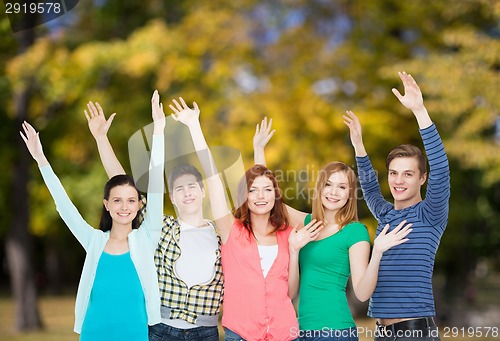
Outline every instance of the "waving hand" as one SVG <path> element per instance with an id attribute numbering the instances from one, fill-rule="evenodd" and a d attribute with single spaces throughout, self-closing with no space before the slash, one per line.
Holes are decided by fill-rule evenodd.
<path id="1" fill-rule="evenodd" d="M 44 154 L 41 142 L 39 137 L 39 133 L 35 131 L 35 130 L 28 122 L 24 121 L 22 125 L 24 133 L 20 131 L 20 134 L 26 145 L 30 153 L 37 163 L 41 167 L 48 164 L 48 162 Z"/>
<path id="2" fill-rule="evenodd" d="M 173 102 L 175 106 L 171 104 L 168 106 L 175 112 L 171 115 L 175 120 L 180 122 L 190 127 L 199 122 L 200 110 L 196 102 L 193 102 L 193 109 L 189 108 L 189 107 L 181 96 L 179 98 L 180 103 L 174 99 Z"/>
<path id="3" fill-rule="evenodd" d="M 112 122 L 116 114 L 117 113 L 113 113 L 106 121 L 102 108 L 98 102 L 94 103 L 90 101 L 87 105 L 88 111 L 84 109 L 85 116 L 87 119 L 89 128 L 92 134 L 97 141 L 101 136 L 106 136 Z"/>

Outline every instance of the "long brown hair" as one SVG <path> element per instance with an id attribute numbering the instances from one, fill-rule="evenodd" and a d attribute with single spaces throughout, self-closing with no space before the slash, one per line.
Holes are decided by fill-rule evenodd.
<path id="1" fill-rule="evenodd" d="M 358 213 L 356 196 L 357 190 L 357 180 L 354 170 L 342 162 L 331 162 L 324 167 L 320 172 L 315 186 L 312 204 L 312 219 L 316 219 L 323 222 L 325 218 L 325 211 L 321 199 L 321 193 L 326 185 L 327 181 L 332 174 L 336 172 L 343 172 L 347 176 L 349 188 L 349 197 L 347 202 L 336 214 L 335 221 L 339 226 L 339 230 L 352 221 L 358 221 Z"/>
<path id="2" fill-rule="evenodd" d="M 248 207 L 248 192 L 255 179 L 260 176 L 264 176 L 271 180 L 275 193 L 275 199 L 274 206 L 270 213 L 269 221 L 275 229 L 274 231 L 286 230 L 289 224 L 289 218 L 283 201 L 282 194 L 274 174 L 269 169 L 262 165 L 255 165 L 246 171 L 244 176 L 240 181 L 238 185 L 238 206 L 234 214 L 235 218 L 239 220 L 250 233 L 253 233 L 251 223 L 250 211 Z"/>

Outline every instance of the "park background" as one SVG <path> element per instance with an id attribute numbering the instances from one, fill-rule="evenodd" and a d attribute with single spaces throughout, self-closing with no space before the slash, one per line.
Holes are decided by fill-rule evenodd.
<path id="1" fill-rule="evenodd" d="M 173 97 L 183 96 L 188 102 L 196 101 L 201 106 L 201 120 L 209 145 L 230 146 L 239 150 L 247 168 L 253 163 L 252 138 L 256 124 L 265 116 L 272 117 L 276 133 L 266 150 L 269 167 L 284 174 L 279 185 L 288 191 L 286 202 L 300 210 L 310 211 L 309 203 L 299 194 L 313 185 L 318 168 L 335 159 L 354 165 L 353 151 L 341 115 L 352 109 L 361 119 L 366 147 L 384 185 L 385 156 L 392 147 L 404 142 L 422 146 L 414 116 L 391 93 L 392 86 L 402 90 L 397 71 L 411 72 L 422 89 L 425 104 L 442 137 L 450 160 L 452 190 L 449 221 L 436 259 L 434 283 L 439 325 L 459 328 L 458 335 L 467 336 L 468 327 L 500 327 L 500 57 L 500 2 L 492 0 L 417 1 L 377 0 L 236 0 L 156 0 L 134 1 L 98 0 L 82 1 L 61 17 L 28 30 L 13 33 L 7 14 L 0 15 L 0 187 L 0 340 L 77 340 L 77 335 L 72 333 L 74 298 L 85 252 L 60 220 L 49 194 L 18 133 L 24 119 L 39 130 L 46 155 L 72 199 L 88 222 L 97 227 L 100 213 L 102 187 L 107 179 L 83 113 L 89 100 L 100 102 L 107 116 L 118 112 L 108 135 L 126 170 L 130 170 L 127 141 L 138 129 L 150 123 L 150 100 L 153 89 L 158 89 L 165 107 Z M 357 323 L 373 328 L 373 321 L 365 319 L 367 306 L 350 297 Z M 367 225 L 373 241 L 376 224 L 364 202 L 359 200 L 360 218 Z M 165 212 L 174 213 L 167 202 Z M 387 185 L 382 186 L 384 193 L 389 197 Z M 291 174 L 308 174 L 299 179 Z"/>

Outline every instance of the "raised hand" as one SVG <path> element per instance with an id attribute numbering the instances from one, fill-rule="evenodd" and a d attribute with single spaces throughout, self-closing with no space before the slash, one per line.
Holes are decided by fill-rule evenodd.
<path id="1" fill-rule="evenodd" d="M 276 131 L 274 130 L 271 131 L 272 123 L 272 118 L 271 118 L 268 123 L 267 118 L 266 116 L 261 122 L 260 127 L 258 123 L 256 126 L 256 130 L 253 138 L 253 142 L 254 150 L 260 148 L 260 149 L 264 149 L 267 144 Z"/>
<path id="2" fill-rule="evenodd" d="M 317 239 L 321 230 L 323 229 L 323 222 L 321 221 L 312 220 L 309 224 L 306 225 L 302 228 L 298 230 L 296 226 L 292 231 L 289 236 L 289 247 L 290 251 L 294 251 L 297 252 L 309 242 Z"/>
<path id="3" fill-rule="evenodd" d="M 160 99 L 159 95 L 158 90 L 155 90 L 152 96 L 151 102 L 152 108 L 152 116 L 154 124 L 154 134 L 162 134 L 165 127 L 166 121 L 162 103 L 160 103 Z"/>
<path id="4" fill-rule="evenodd" d="M 360 122 L 357 116 L 351 111 L 346 111 L 346 115 L 343 115 L 344 123 L 349 129 L 351 142 L 355 150 L 356 156 L 362 156 L 366 155 L 366 153 L 363 142 L 362 137 L 362 130 Z"/>
<path id="5" fill-rule="evenodd" d="M 97 140 L 99 137 L 106 136 L 110 126 L 116 114 L 114 113 L 106 120 L 102 109 L 98 102 L 94 103 L 90 101 L 87 105 L 88 110 L 84 110 L 85 115 L 87 119 L 89 128 L 93 137 Z"/>
<path id="6" fill-rule="evenodd" d="M 362 135 L 362 130 L 360 122 L 358 118 L 353 112 L 348 110 L 346 113 L 348 115 L 343 115 L 344 123 L 349 129 L 350 133 L 350 137 L 352 145 L 355 146 L 361 144 L 363 144 Z"/>
<path id="7" fill-rule="evenodd" d="M 275 132 L 275 130 L 271 130 L 272 122 L 271 118 L 268 123 L 266 116 L 261 122 L 260 127 L 257 123 L 255 133 L 253 138 L 254 158 L 254 163 L 259 164 L 266 165 L 265 154 L 265 150 L 264 152 L 265 147 Z"/>
<path id="8" fill-rule="evenodd" d="M 41 166 L 48 164 L 47 160 L 45 157 L 40 139 L 39 137 L 39 133 L 35 131 L 35 130 L 28 122 L 24 121 L 22 126 L 24 133 L 20 130 L 20 134 L 26 145 L 30 153 L 37 163 Z"/>
<path id="9" fill-rule="evenodd" d="M 374 241 L 374 252 L 382 253 L 395 246 L 404 243 L 410 239 L 404 238 L 413 230 L 409 228 L 413 225 L 411 224 L 406 224 L 406 219 L 399 223 L 391 232 L 387 233 L 389 228 L 389 224 L 387 224 Z"/>
<path id="10" fill-rule="evenodd" d="M 175 106 L 171 104 L 169 106 L 173 111 L 172 117 L 177 121 L 179 121 L 189 127 L 195 124 L 198 124 L 199 122 L 200 111 L 196 102 L 193 102 L 193 109 L 189 108 L 189 107 L 186 103 L 182 97 L 179 97 L 179 102 L 174 99 L 173 102 Z"/>
<path id="11" fill-rule="evenodd" d="M 416 82 L 411 75 L 404 72 L 398 72 L 398 74 L 403 83 L 404 87 L 404 97 L 397 89 L 393 88 L 392 91 L 401 103 L 407 108 L 413 111 L 417 111 L 422 109 L 424 107 L 423 102 L 423 97 L 419 87 Z"/>

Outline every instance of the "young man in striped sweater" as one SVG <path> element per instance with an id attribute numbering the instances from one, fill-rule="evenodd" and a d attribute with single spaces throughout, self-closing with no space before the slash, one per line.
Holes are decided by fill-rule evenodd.
<path id="1" fill-rule="evenodd" d="M 388 182 L 393 199 L 393 204 L 383 198 L 376 174 L 369 159 L 362 140 L 361 126 L 357 117 L 350 111 L 344 116 L 345 124 L 349 127 L 352 144 L 355 150 L 359 179 L 365 200 L 369 208 L 378 221 L 377 236 L 385 225 L 397 226 L 403 219 L 412 224 L 412 232 L 406 237 L 410 240 L 385 252 L 380 263 L 377 285 L 369 304 L 368 315 L 377 319 L 377 328 L 374 340 L 439 340 L 438 329 L 434 321 L 435 311 L 432 287 L 432 277 L 436 252 L 448 221 L 450 190 L 450 180 L 448 160 L 440 137 L 424 105 L 420 89 L 411 75 L 404 72 L 398 74 L 404 85 L 404 96 L 395 89 L 391 90 L 404 106 L 412 111 L 418 123 L 430 167 L 429 175 L 427 171 L 426 159 L 418 147 L 407 144 L 394 148 L 387 157 Z M 426 196 L 422 200 L 421 187 L 428 178 Z"/>

